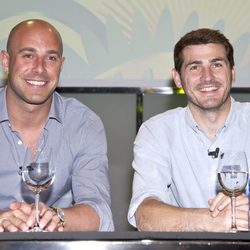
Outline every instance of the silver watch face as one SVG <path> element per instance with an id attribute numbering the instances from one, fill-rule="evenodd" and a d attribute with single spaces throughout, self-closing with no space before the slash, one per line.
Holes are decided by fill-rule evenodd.
<path id="1" fill-rule="evenodd" d="M 65 218 L 63 210 L 58 208 L 57 211 L 58 216 L 60 219 L 60 220 L 64 222 Z"/>

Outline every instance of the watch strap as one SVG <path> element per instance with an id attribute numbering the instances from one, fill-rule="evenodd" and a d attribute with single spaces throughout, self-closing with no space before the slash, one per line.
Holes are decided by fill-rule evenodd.
<path id="1" fill-rule="evenodd" d="M 60 225 L 64 227 L 65 225 L 65 217 L 64 213 L 62 209 L 58 207 L 50 206 L 50 207 L 57 215 L 60 221 L 60 223 L 59 221 Z"/>

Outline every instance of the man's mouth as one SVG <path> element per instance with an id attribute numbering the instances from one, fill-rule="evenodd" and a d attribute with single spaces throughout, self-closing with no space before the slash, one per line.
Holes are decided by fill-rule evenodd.
<path id="1" fill-rule="evenodd" d="M 218 90 L 218 87 L 216 86 L 205 86 L 199 89 L 201 92 L 210 92 Z"/>
<path id="2" fill-rule="evenodd" d="M 31 80 L 27 80 L 25 81 L 31 85 L 38 86 L 42 86 L 46 84 L 47 82 L 48 81 L 43 81 Z"/>

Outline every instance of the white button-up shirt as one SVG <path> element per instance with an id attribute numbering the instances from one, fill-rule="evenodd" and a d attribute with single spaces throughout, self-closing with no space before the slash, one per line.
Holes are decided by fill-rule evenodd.
<path id="1" fill-rule="evenodd" d="M 148 197 L 156 197 L 163 202 L 179 207 L 192 208 L 203 208 L 208 207 L 208 200 L 215 197 L 218 191 L 219 185 L 217 179 L 217 172 L 218 158 L 213 158 L 208 155 L 208 151 L 213 151 L 219 147 L 220 152 L 231 150 L 246 151 L 249 163 L 250 165 L 250 103 L 242 103 L 236 102 L 231 98 L 232 103 L 230 112 L 224 126 L 218 130 L 215 138 L 212 142 L 198 126 L 194 120 L 188 107 L 170 110 L 151 118 L 142 125 L 135 140 L 134 147 L 134 158 L 133 165 L 134 171 L 133 192 L 128 214 L 128 219 L 131 225 L 136 226 L 134 215 L 137 208 L 144 199 Z"/>

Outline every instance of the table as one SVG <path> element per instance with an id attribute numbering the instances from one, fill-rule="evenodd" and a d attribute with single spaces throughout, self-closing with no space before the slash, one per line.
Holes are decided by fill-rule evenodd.
<path id="1" fill-rule="evenodd" d="M 165 250 L 179 250 L 196 249 L 203 250 L 212 249 L 225 250 L 242 249 L 240 250 L 250 249 L 250 232 L 228 233 L 197 233 L 183 232 L 179 233 L 145 232 L 68 232 L 24 233 L 26 232 L 10 233 L 5 233 L 0 233 L 0 249 L 13 250 L 25 249 L 36 250 L 44 249 L 49 250 L 82 250 L 80 249 L 89 250 Z"/>

